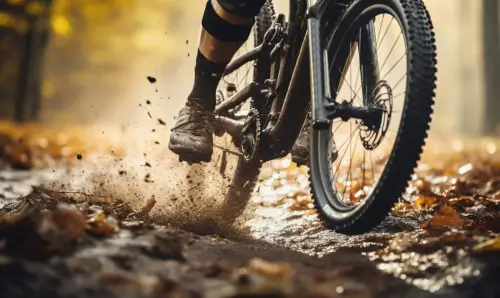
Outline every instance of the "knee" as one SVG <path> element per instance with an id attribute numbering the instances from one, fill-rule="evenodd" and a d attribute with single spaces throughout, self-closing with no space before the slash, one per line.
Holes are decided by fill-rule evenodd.
<path id="1" fill-rule="evenodd" d="M 261 9 L 267 0 L 217 0 L 219 4 L 222 8 L 228 12 L 239 16 L 252 18 L 257 16 L 260 12 Z"/>

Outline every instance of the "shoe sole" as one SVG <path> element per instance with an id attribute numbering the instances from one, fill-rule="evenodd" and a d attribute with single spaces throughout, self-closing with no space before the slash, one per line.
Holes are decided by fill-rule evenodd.
<path id="1" fill-rule="evenodd" d="M 194 164 L 204 162 L 210 162 L 212 157 L 212 152 L 203 153 L 192 151 L 187 148 L 181 146 L 169 144 L 169 150 L 178 155 L 179 157 L 179 162 L 183 162 L 184 161 L 188 163 L 189 164 Z"/>

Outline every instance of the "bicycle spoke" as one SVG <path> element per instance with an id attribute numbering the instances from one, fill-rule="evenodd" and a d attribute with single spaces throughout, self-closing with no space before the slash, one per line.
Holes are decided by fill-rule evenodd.
<path id="1" fill-rule="evenodd" d="M 247 78 L 249 74 L 249 73 L 252 68 L 251 66 L 247 66 L 247 69 L 244 76 L 239 80 L 241 81 L 239 81 L 237 86 L 240 86 L 243 80 Z"/>
<path id="2" fill-rule="evenodd" d="M 332 133 L 332 137 L 334 133 L 335 134 L 337 131 L 341 126 L 341 125 L 345 123 L 345 122 L 341 120 L 343 122 L 341 123 L 340 124 Z"/>
<path id="3" fill-rule="evenodd" d="M 379 76 L 381 71 L 387 62 L 389 58 L 392 53 L 392 52 L 396 46 L 399 39 L 402 35 L 402 31 L 398 36 L 396 40 L 393 44 L 382 65 L 378 70 Z"/>
<path id="4" fill-rule="evenodd" d="M 339 162 L 333 175 L 332 180 L 333 182 L 335 179 L 335 177 L 339 169 L 342 164 L 342 162 L 341 162 L 344 158 L 348 148 L 346 148 L 346 149 L 342 155 L 342 156 Z M 350 140 L 354 135 L 354 133 L 358 130 L 356 129 L 348 138 L 338 150 L 339 152 L 341 147 L 342 148 L 345 145 L 347 141 L 351 141 Z"/>
<path id="5" fill-rule="evenodd" d="M 350 47 L 349 66 L 350 82 L 352 82 L 352 64 L 353 56 L 354 58 L 352 51 L 353 45 L 351 42 Z M 353 100 L 354 98 L 354 91 L 351 87 L 351 95 L 350 99 Z"/>
<path id="6" fill-rule="evenodd" d="M 403 80 L 405 77 L 406 79 L 407 74 L 405 73 L 396 84 L 393 88 L 393 90 L 397 90 L 396 89 Z M 406 94 L 406 91 L 405 92 Z"/>
<path id="7" fill-rule="evenodd" d="M 357 76 L 356 77 L 355 88 L 357 88 L 358 83 L 359 79 L 361 76 L 361 71 L 360 73 L 361 67 L 361 63 L 359 63 L 358 72 Z M 354 95 L 355 99 L 357 97 L 359 90 L 359 88 Z M 363 106 L 363 101 L 361 98 L 361 103 Z M 361 81 L 360 87 L 362 86 L 362 82 Z M 359 38 L 359 33 L 358 36 Z M 360 60 L 359 62 L 361 62 Z"/>
<path id="8" fill-rule="evenodd" d="M 372 181 L 374 185 L 375 183 L 375 179 L 374 168 L 372 155 L 372 151 L 368 151 L 370 152 L 369 156 L 370 155 L 371 168 L 372 174 Z"/>
<path id="9" fill-rule="evenodd" d="M 342 198 L 344 197 L 347 186 L 347 181 L 349 181 L 349 200 L 351 201 L 352 184 L 350 179 L 349 178 L 350 176 L 352 180 L 352 175 L 351 171 L 352 167 L 352 163 L 354 156 L 354 154 L 356 149 L 357 141 L 355 141 L 354 147 L 352 151 L 349 148 L 350 152 L 349 171 L 348 170 L 347 180 L 345 184 L 344 191 L 342 197 Z M 349 146 L 350 148 L 351 146 L 351 142 Z"/>
<path id="10" fill-rule="evenodd" d="M 363 164 L 362 169 L 363 173 L 362 182 L 362 189 L 364 190 L 365 185 L 366 169 L 366 165 L 365 161 L 366 157 L 366 150 L 363 150 Z"/>
<path id="11" fill-rule="evenodd" d="M 347 182 L 349 178 L 349 171 L 348 171 L 346 179 L 344 183 L 344 189 L 342 195 L 342 199 L 344 198 L 346 189 L 347 187 Z M 349 125 L 350 129 L 350 133 L 352 133 L 352 123 L 350 120 Z M 348 147 L 350 156 L 351 154 L 351 142 L 349 142 L 349 146 Z M 349 169 L 351 165 L 349 162 Z M 350 157 L 352 157 L 351 155 Z M 351 162 L 351 159 L 350 160 Z"/>
<path id="12" fill-rule="evenodd" d="M 339 68 L 339 72 L 343 78 L 343 80 L 348 86 L 352 92 L 353 93 L 355 93 L 355 97 L 360 100 L 361 103 L 362 101 L 362 99 L 357 96 L 357 92 L 356 94 L 353 89 L 352 88 L 352 87 L 347 81 L 345 78 L 345 76 L 343 76 L 343 74 L 340 70 Z M 338 90 L 337 93 L 338 96 L 338 92 L 341 90 Z"/>
<path id="13" fill-rule="evenodd" d="M 385 38 L 385 37 L 387 34 L 389 30 L 390 26 L 392 23 L 394 19 L 395 18 L 392 18 L 381 40 L 379 46 L 378 44 L 377 51 L 380 47 L 382 42 Z"/>
<path id="14" fill-rule="evenodd" d="M 406 91 L 399 93 L 395 95 L 393 95 L 393 98 L 397 98 L 398 97 L 406 94 Z"/>
<path id="15" fill-rule="evenodd" d="M 407 54 L 406 51 L 396 62 L 390 69 L 383 77 L 384 78 L 388 76 L 389 74 L 399 63 Z"/>
<path id="16" fill-rule="evenodd" d="M 337 147 L 337 149 L 339 152 L 341 148 L 349 141 L 351 140 L 354 135 L 358 130 L 360 127 L 359 123 L 356 128 L 351 133 L 347 139 L 342 144 L 338 149 Z"/>
<path id="17" fill-rule="evenodd" d="M 380 24 L 379 31 L 378 33 L 380 34 L 382 29 L 383 21 L 384 23 L 385 14 L 382 15 L 382 20 Z M 380 35 L 376 34 L 375 36 L 377 49 L 378 49 L 378 36 Z"/>

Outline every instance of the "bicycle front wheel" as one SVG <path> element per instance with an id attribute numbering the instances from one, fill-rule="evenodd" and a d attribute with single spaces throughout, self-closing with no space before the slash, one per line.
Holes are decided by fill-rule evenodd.
<path id="1" fill-rule="evenodd" d="M 327 30 L 325 47 L 329 49 L 329 57 L 332 100 L 355 107 L 374 107 L 381 111 L 379 116 L 370 120 L 364 119 L 332 120 L 329 129 L 311 128 L 310 153 L 310 174 L 312 194 L 318 213 L 328 227 L 346 233 L 362 233 L 374 228 L 389 214 L 394 204 L 403 193 L 420 158 L 431 120 L 436 78 L 436 49 L 432 23 L 422 0 L 374 0 L 370 1 L 353 1 L 349 4 L 331 29 Z"/>

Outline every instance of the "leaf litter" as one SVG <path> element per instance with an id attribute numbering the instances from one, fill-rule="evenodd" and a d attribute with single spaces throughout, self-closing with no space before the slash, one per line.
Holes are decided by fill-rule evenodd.
<path id="1" fill-rule="evenodd" d="M 394 208 L 392 216 L 396 218 L 417 218 L 422 228 L 394 234 L 385 240 L 387 245 L 364 254 L 377 264 L 380 270 L 393 274 L 429 291 L 435 291 L 445 286 L 457 285 L 467 276 L 477 276 L 478 269 L 472 265 L 462 266 L 466 262 L 475 262 L 476 258 L 499 251 L 500 213 L 500 161 L 497 156 L 484 151 L 474 152 L 463 151 L 452 155 L 448 160 L 441 159 L 435 165 L 432 160 L 420 165 L 405 195 Z M 63 193 L 35 187 L 30 195 L 3 206 L 1 210 L 0 233 L 2 253 L 8 259 L 13 257 L 40 260 L 73 254 L 83 248 L 94 249 L 103 241 L 117 241 L 131 237 L 161 237 L 155 232 L 169 228 L 155 225 L 149 214 L 156 204 L 155 197 L 150 198 L 140 211 L 135 212 L 123 201 L 96 196 L 82 194 L 83 200 L 70 199 Z M 293 282 L 297 274 L 289 265 L 293 261 L 281 262 L 250 258 L 247 263 L 240 266 L 211 263 L 225 277 L 227 293 L 247 293 L 261 294 L 276 291 L 284 295 L 292 294 L 298 291 Z M 281 208 L 307 216 L 315 216 L 307 182 L 307 168 L 299 167 L 286 158 L 265 165 L 260 178 L 262 185 L 273 191 L 274 199 L 260 198 L 259 205 Z M 86 154 L 85 146 L 74 145 L 69 141 L 52 142 L 49 138 L 44 142 L 30 134 L 12 136 L 12 132 L 8 132 L 1 143 L 0 156 L 5 166 L 22 169 L 50 166 L 47 160 L 59 160 L 70 165 L 75 156 Z M 159 289 L 188 294 L 178 281 L 167 280 L 155 281 L 153 288 L 147 287 L 142 279 L 121 274 L 102 277 L 106 282 L 115 283 L 134 284 L 136 288 L 153 292 Z M 175 235 L 166 247 L 146 246 L 145 251 L 149 254 L 177 260 L 185 260 L 179 231 L 169 231 Z M 446 276 L 429 280 L 427 272 L 445 272 L 451 268 L 456 271 L 452 279 L 442 283 Z M 150 176 L 146 175 L 145 180 L 150 181 Z M 21 149 L 8 149 L 17 146 Z M 450 256 L 456 259 L 452 262 Z"/>

